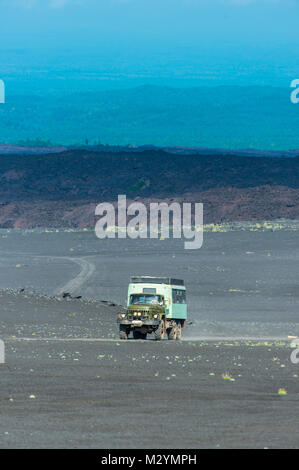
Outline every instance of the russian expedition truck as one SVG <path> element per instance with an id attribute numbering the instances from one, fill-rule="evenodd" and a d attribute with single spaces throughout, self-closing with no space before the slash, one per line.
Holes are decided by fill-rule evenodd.
<path id="1" fill-rule="evenodd" d="M 127 339 L 132 331 L 134 339 L 146 339 L 147 334 L 154 333 L 156 340 L 162 340 L 167 334 L 168 340 L 181 339 L 181 332 L 186 323 L 187 317 L 186 291 L 183 280 L 164 277 L 138 276 L 133 276 L 130 279 L 126 304 L 126 308 L 122 313 L 118 314 L 117 320 L 119 325 L 119 333 L 120 339 Z"/>

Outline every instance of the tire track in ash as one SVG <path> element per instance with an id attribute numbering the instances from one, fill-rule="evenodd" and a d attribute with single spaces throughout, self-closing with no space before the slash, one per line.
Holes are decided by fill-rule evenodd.
<path id="1" fill-rule="evenodd" d="M 156 343 L 168 343 L 167 338 L 157 342 L 155 339 L 139 340 L 141 339 L 135 340 L 131 337 L 128 341 L 123 341 L 118 338 L 88 338 L 82 337 L 68 338 L 38 337 L 7 337 L 4 342 L 76 342 L 109 342 L 126 344 L 131 343 L 155 342 Z M 288 344 L 293 340 L 286 336 L 270 336 L 266 337 L 252 336 L 249 337 L 239 336 L 234 337 L 230 336 L 196 336 L 198 337 L 182 338 L 183 343 L 205 342 L 220 343 L 229 341 L 235 343 L 246 343 L 250 341 L 258 343 L 263 342 L 284 342 Z M 170 341 L 173 343 L 178 343 L 175 341 Z"/>
<path id="2" fill-rule="evenodd" d="M 74 257 L 42 255 L 36 255 L 35 253 L 19 252 L 21 253 L 13 252 L 0 252 L 0 255 L 8 257 L 10 253 L 11 254 L 36 258 L 52 260 L 65 260 L 73 262 L 80 266 L 81 270 L 77 276 L 76 276 L 61 287 L 55 289 L 53 295 L 60 295 L 64 292 L 74 293 L 74 291 L 81 287 L 92 275 L 96 269 L 94 263 L 88 261 L 84 258 Z"/>
<path id="3" fill-rule="evenodd" d="M 72 279 L 67 283 L 61 287 L 55 290 L 54 295 L 60 295 L 64 292 L 74 293 L 81 286 L 91 277 L 95 270 L 95 265 L 91 262 L 83 258 L 67 257 L 52 257 L 60 260 L 62 259 L 70 261 L 75 263 L 81 267 L 81 270 L 77 276 Z"/>

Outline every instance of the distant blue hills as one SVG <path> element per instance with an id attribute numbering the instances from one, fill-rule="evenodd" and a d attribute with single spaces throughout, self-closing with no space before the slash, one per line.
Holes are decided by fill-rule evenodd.
<path id="1" fill-rule="evenodd" d="M 225 153 L 230 152 L 256 156 L 264 156 L 266 151 L 275 156 L 282 156 L 286 150 L 288 156 L 296 155 L 299 148 L 299 105 L 292 104 L 290 100 L 291 88 L 253 86 L 235 87 L 231 86 L 179 88 L 146 85 L 128 89 L 101 91 L 61 93 L 52 89 L 47 93 L 21 92 L 11 95 L 12 85 L 6 95 L 6 103 L 0 106 L 0 143 L 42 148 L 52 148 L 58 146 L 93 147 L 99 150 L 105 145 L 109 145 L 109 151 L 128 146 L 132 151 L 135 146 L 153 146 L 161 148 L 184 147 L 170 151 L 192 153 L 217 152 Z"/>

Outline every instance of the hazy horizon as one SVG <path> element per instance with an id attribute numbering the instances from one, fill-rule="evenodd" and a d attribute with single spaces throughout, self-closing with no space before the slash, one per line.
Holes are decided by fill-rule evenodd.
<path id="1" fill-rule="evenodd" d="M 11 94 L 16 86 L 23 82 L 26 89 L 34 89 L 37 81 L 55 81 L 55 86 L 64 81 L 82 81 L 82 87 L 90 86 L 94 89 L 106 89 L 125 86 L 130 87 L 147 83 L 172 86 L 235 85 L 288 86 L 298 73 L 299 39 L 298 27 L 299 9 L 299 0 L 175 0 L 104 0 L 100 1 L 92 0 L 0 0 L 0 10 L 2 21 L 0 35 L 0 77 L 11 85 Z"/>
<path id="2" fill-rule="evenodd" d="M 287 149 L 299 147 L 298 132 L 299 107 L 290 103 L 290 82 L 298 77 L 299 37 L 298 23 L 299 0 L 126 0 L 0 0 L 1 25 L 0 36 L 0 79 L 4 80 L 6 88 L 6 103 L 0 106 L 0 142 L 14 142 L 39 138 L 63 144 L 97 140 L 110 144 L 143 144 L 196 146 L 234 148 Z M 164 87 L 150 93 L 156 101 L 150 101 L 135 88 L 145 85 Z M 165 87 L 172 89 L 175 96 L 171 100 Z M 223 86 L 228 87 L 224 92 L 214 89 Z"/>

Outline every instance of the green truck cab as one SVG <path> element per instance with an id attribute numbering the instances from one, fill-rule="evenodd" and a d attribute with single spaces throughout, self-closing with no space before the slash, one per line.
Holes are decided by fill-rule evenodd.
<path id="1" fill-rule="evenodd" d="M 156 339 L 161 341 L 167 334 L 168 340 L 181 339 L 181 332 L 186 323 L 187 317 L 186 290 L 183 280 L 164 277 L 138 276 L 132 276 L 128 287 L 127 304 L 125 311 L 118 314 L 117 321 L 119 325 L 119 333 L 120 339 L 128 339 L 132 330 L 134 339 L 146 339 L 147 334 L 153 333 Z"/>

